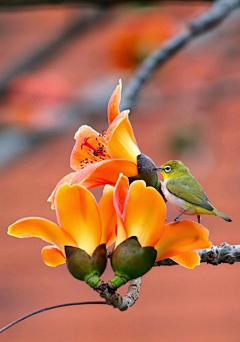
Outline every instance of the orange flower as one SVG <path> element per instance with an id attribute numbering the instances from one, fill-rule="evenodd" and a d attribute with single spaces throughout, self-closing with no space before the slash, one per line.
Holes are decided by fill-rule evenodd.
<path id="1" fill-rule="evenodd" d="M 70 164 L 73 169 L 77 171 L 93 163 L 100 162 L 107 159 L 125 159 L 137 164 L 137 157 L 140 153 L 133 132 L 128 116 L 129 114 L 129 109 L 119 113 L 119 105 L 121 98 L 121 80 L 110 98 L 108 106 L 108 117 L 109 127 L 106 132 L 100 134 L 90 127 L 91 126 L 84 125 L 79 128 L 75 135 L 76 142 L 70 157 Z"/>
<path id="2" fill-rule="evenodd" d="M 104 193 L 98 205 L 93 195 L 85 188 L 76 184 L 72 186 L 65 184 L 58 188 L 55 200 L 56 214 L 59 225 L 48 220 L 36 217 L 30 217 L 19 220 L 10 226 L 8 230 L 8 234 L 19 238 L 28 237 L 38 237 L 52 244 L 43 248 L 42 253 L 43 260 L 46 265 L 55 267 L 66 262 L 65 246 L 70 246 L 79 248 L 85 251 L 91 257 L 96 248 L 101 244 L 105 244 L 110 245 L 115 239 L 116 235 L 115 231 L 116 223 L 116 217 L 113 205 L 113 187 L 109 186 L 105 186 Z"/>
<path id="3" fill-rule="evenodd" d="M 156 261 L 162 260 L 166 258 L 171 258 L 183 266 L 191 269 L 200 263 L 200 259 L 196 250 L 211 247 L 211 243 L 208 239 L 208 230 L 201 225 L 192 221 L 186 220 L 165 224 L 166 214 L 166 207 L 163 199 L 156 189 L 152 187 L 146 187 L 145 182 L 141 180 L 133 182 L 130 186 L 127 177 L 121 175 L 116 185 L 114 195 L 114 205 L 117 215 L 118 226 L 117 233 L 116 246 L 130 237 L 135 236 L 142 247 L 151 246 L 157 251 Z"/>
<path id="4" fill-rule="evenodd" d="M 119 105 L 121 97 L 121 80 L 110 98 L 108 106 L 108 115 L 109 127 L 106 132 L 100 134 L 89 126 L 84 125 L 79 128 L 75 135 L 76 142 L 71 154 L 70 161 L 71 167 L 76 171 L 69 174 L 60 180 L 51 196 L 48 200 L 53 204 L 56 190 L 58 186 L 65 183 L 74 184 L 76 183 L 88 188 L 106 184 L 115 185 L 120 172 L 124 174 L 128 177 L 136 176 L 138 174 L 137 163 L 137 156 L 141 153 L 137 145 L 128 116 L 130 111 L 119 112 Z"/>

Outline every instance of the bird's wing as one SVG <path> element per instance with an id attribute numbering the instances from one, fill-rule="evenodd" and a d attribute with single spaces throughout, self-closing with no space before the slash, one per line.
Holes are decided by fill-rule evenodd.
<path id="1" fill-rule="evenodd" d="M 169 180 L 166 185 L 169 192 L 174 195 L 188 202 L 193 204 L 204 208 L 211 211 L 214 209 L 209 199 L 201 187 L 201 185 L 194 179 L 188 180 L 190 179 L 185 179 L 185 177 L 181 177 L 181 179 L 175 178 Z"/>

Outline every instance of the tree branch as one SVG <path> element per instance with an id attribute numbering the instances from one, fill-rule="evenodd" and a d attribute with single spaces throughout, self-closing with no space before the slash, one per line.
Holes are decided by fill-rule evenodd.
<path id="1" fill-rule="evenodd" d="M 24 56 L 20 57 L 20 59 L 14 62 L 14 64 L 1 76 L 0 81 L 0 95 L 2 95 L 6 89 L 10 81 L 20 74 L 34 67 L 38 64 L 43 63 L 47 59 L 49 59 L 52 55 L 58 51 L 67 43 L 77 35 L 79 36 L 84 33 L 90 28 L 99 23 L 105 16 L 106 12 L 99 9 L 93 8 L 91 12 L 86 11 L 86 12 L 81 11 L 75 18 L 72 18 L 70 22 L 55 36 L 51 38 L 37 49 L 35 48 L 33 52 Z"/>
<path id="2" fill-rule="evenodd" d="M 29 6 L 34 7 L 32 6 L 47 5 L 72 4 L 81 4 L 85 5 L 90 3 L 91 4 L 103 6 L 110 6 L 114 5 L 119 4 L 119 1 L 113 0 L 59 0 L 1 0 L 0 4 L 0 8 L 2 9 L 12 7 L 18 8 L 24 6 Z M 122 3 L 140 3 L 141 5 L 141 0 L 121 0 Z M 195 2 L 200 0 L 173 0 L 176 2 Z M 159 2 L 159 0 L 149 0 L 149 3 Z M 201 0 L 208 2 L 212 0 Z M 168 2 L 167 0 L 161 0 L 163 3 L 164 1 Z"/>
<path id="3" fill-rule="evenodd" d="M 209 11 L 199 17 L 187 25 L 185 31 L 168 40 L 165 44 L 151 54 L 146 58 L 128 84 L 123 93 L 121 104 L 121 109 L 131 109 L 141 88 L 145 82 L 150 76 L 156 68 L 161 66 L 178 52 L 191 41 L 196 37 L 207 32 L 209 30 L 215 27 L 219 24 L 233 11 L 240 6 L 240 0 L 216 0 L 211 7 Z"/>
<path id="4" fill-rule="evenodd" d="M 217 246 L 212 246 L 211 248 L 203 250 L 199 250 L 198 253 L 200 257 L 200 262 L 214 265 L 218 265 L 222 263 L 233 264 L 236 262 L 240 262 L 240 245 L 229 245 L 229 244 L 225 242 Z M 178 265 L 177 263 L 170 259 L 164 259 L 164 260 L 156 262 L 154 266 L 169 266 Z"/>
<path id="5" fill-rule="evenodd" d="M 97 285 L 95 289 L 99 294 L 104 299 L 115 308 L 117 308 L 121 311 L 125 311 L 132 306 L 133 306 L 139 297 L 140 290 L 141 284 L 141 278 L 137 278 L 129 282 L 129 284 L 128 291 L 126 295 L 122 297 L 122 296 L 115 292 L 116 290 L 115 286 L 111 283 L 110 282 L 106 284 L 102 282 Z"/>

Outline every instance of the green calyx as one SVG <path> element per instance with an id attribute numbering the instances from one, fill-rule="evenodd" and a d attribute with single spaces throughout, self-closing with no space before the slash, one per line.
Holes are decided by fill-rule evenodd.
<path id="1" fill-rule="evenodd" d="M 151 186 L 157 189 L 159 183 L 158 176 L 158 172 L 155 170 L 153 170 L 156 166 L 152 160 L 147 156 L 143 154 L 141 154 L 137 156 L 138 175 L 129 178 L 130 183 L 134 181 L 135 180 L 143 180 L 145 181 L 147 186 Z"/>
<path id="2" fill-rule="evenodd" d="M 111 264 L 113 269 L 115 273 L 115 277 L 110 280 L 111 283 L 114 283 L 117 288 L 121 286 L 130 280 L 135 279 L 142 276 L 149 271 L 152 267 L 155 261 L 157 255 L 157 251 L 152 247 L 141 247 L 138 241 L 137 237 L 133 236 L 124 241 L 116 247 L 111 256 Z"/>
<path id="3" fill-rule="evenodd" d="M 89 286 L 93 288 L 99 283 L 100 279 L 99 277 L 101 276 L 105 269 L 107 264 L 107 252 L 105 244 L 101 244 L 96 248 L 91 257 L 82 249 L 70 246 L 65 246 L 66 260 L 67 265 L 68 269 L 72 276 L 79 280 L 85 281 Z"/>

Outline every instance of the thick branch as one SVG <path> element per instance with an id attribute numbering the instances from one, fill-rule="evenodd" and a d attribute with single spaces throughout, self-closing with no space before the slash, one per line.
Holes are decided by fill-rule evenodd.
<path id="1" fill-rule="evenodd" d="M 38 48 L 33 51 L 29 54 L 24 55 L 16 61 L 14 63 L 6 72 L 5 74 L 1 75 L 0 82 L 0 95 L 2 95 L 6 89 L 10 81 L 20 74 L 38 65 L 48 59 L 54 54 L 58 51 L 67 43 L 72 39 L 83 34 L 90 28 L 99 23 L 105 16 L 106 12 L 94 9 L 88 13 L 89 12 L 82 12 L 75 17 L 55 36 L 50 39 Z"/>
<path id="2" fill-rule="evenodd" d="M 205 33 L 219 24 L 234 10 L 240 6 L 240 0 L 217 0 L 212 6 L 209 11 L 199 17 L 192 22 L 188 24 L 185 31 L 177 35 L 168 41 L 162 46 L 147 57 L 129 83 L 125 89 L 122 99 L 121 106 L 122 109 L 131 109 L 143 84 L 146 81 L 156 68 L 161 66 L 197 36 Z"/>
<path id="3" fill-rule="evenodd" d="M 141 284 L 141 278 L 138 278 L 131 281 L 130 281 L 127 294 L 126 295 L 122 297 L 122 296 L 115 292 L 116 290 L 109 281 L 109 284 L 99 283 L 95 289 L 100 295 L 103 298 L 115 308 L 117 308 L 121 311 L 124 311 L 133 306 L 139 297 L 140 290 Z"/>
<path id="4" fill-rule="evenodd" d="M 1 0 L 0 5 L 1 9 L 5 7 L 7 8 L 12 7 L 30 6 L 43 5 L 49 5 L 70 4 L 88 4 L 90 3 L 96 5 L 104 6 L 108 6 L 115 5 L 120 3 L 120 1 L 112 0 L 59 0 Z M 141 3 L 141 0 L 121 0 L 122 3 Z M 200 0 L 184 0 L 185 1 L 188 2 L 195 2 Z M 149 3 L 154 2 L 158 1 L 157 0 L 153 0 L 151 1 L 149 0 Z M 175 0 L 176 1 L 183 2 L 183 1 L 183 0 Z M 201 0 L 204 1 L 211 1 L 209 0 Z"/>
<path id="5" fill-rule="evenodd" d="M 236 262 L 240 262 L 240 245 L 229 245 L 229 244 L 225 242 L 217 246 L 212 246 L 211 248 L 203 250 L 199 250 L 198 253 L 199 254 L 201 263 L 207 262 L 206 263 L 214 265 L 218 265 L 222 263 L 233 264 Z M 168 266 L 177 265 L 177 263 L 170 259 L 166 259 L 155 263 L 155 266 Z"/>

